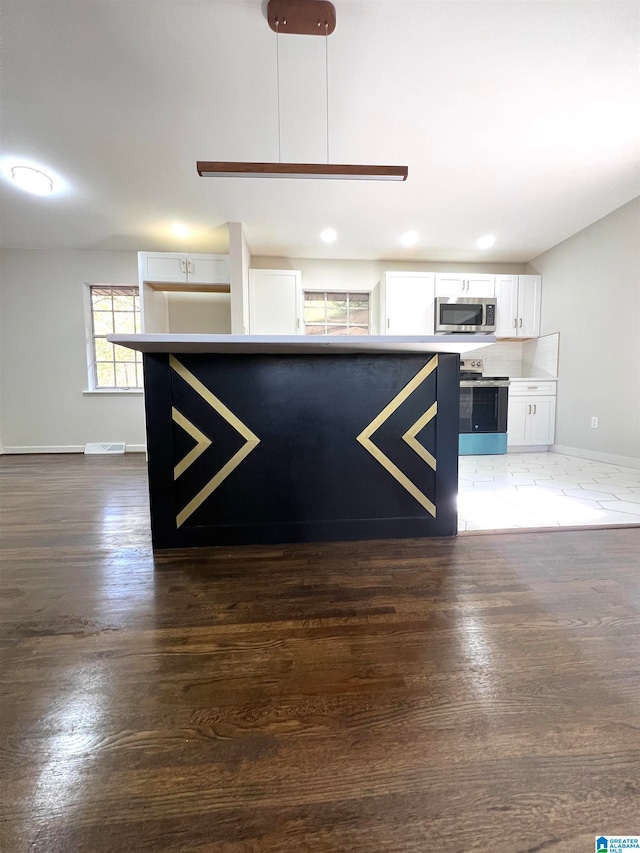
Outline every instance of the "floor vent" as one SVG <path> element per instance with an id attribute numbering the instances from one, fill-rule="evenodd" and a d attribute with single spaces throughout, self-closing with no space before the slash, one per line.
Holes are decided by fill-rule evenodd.
<path id="1" fill-rule="evenodd" d="M 114 442 L 110 443 L 86 443 L 84 454 L 87 455 L 106 454 L 108 455 L 121 454 L 125 454 L 125 443 L 119 442 Z"/>

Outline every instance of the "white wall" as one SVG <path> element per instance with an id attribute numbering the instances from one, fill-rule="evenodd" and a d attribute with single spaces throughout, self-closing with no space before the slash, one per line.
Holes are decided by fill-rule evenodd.
<path id="1" fill-rule="evenodd" d="M 541 334 L 560 332 L 559 374 L 556 430 L 556 447 L 566 452 L 576 449 L 607 461 L 640 461 L 640 198 L 637 198 L 575 235 L 535 258 L 527 265 L 528 271 L 543 275 Z M 590 429 L 591 416 L 599 417 L 599 429 Z"/>
<path id="2" fill-rule="evenodd" d="M 3 305 L 2 292 L 3 288 L 2 287 L 3 280 L 2 275 L 2 251 L 0 248 L 0 456 L 4 453 L 2 434 L 2 385 L 3 379 L 2 372 L 3 350 L 2 342 L 3 338 L 2 307 Z"/>
<path id="3" fill-rule="evenodd" d="M 387 271 L 474 272 L 487 273 L 523 274 L 525 270 L 524 264 L 514 263 L 508 264 L 484 263 L 448 263 L 425 261 L 384 261 L 285 258 L 267 256 L 251 256 L 251 267 L 257 269 L 298 269 L 302 271 L 303 287 L 346 289 L 353 287 L 373 287 Z"/>
<path id="4" fill-rule="evenodd" d="M 224 293 L 201 293 L 191 292 L 182 294 L 178 292 L 167 292 L 169 333 L 192 333 L 225 334 L 231 333 L 231 295 Z"/>
<path id="5" fill-rule="evenodd" d="M 136 252 L 3 249 L 0 255 L 0 273 L 2 284 L 0 295 L 0 392 L 1 432 L 5 450 L 83 449 L 87 442 L 123 441 L 140 449 L 145 443 L 143 395 L 82 396 L 88 385 L 83 298 L 83 283 L 138 284 Z"/>

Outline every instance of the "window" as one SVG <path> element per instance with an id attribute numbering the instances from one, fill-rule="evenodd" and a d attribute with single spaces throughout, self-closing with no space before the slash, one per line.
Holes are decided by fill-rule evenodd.
<path id="1" fill-rule="evenodd" d="M 138 286 L 129 286 L 90 285 L 91 331 L 91 340 L 92 346 L 91 357 L 92 387 L 96 389 L 131 389 L 143 387 L 141 353 L 113 344 L 106 340 L 106 336 L 113 333 L 132 334 L 141 332 Z"/>
<path id="2" fill-rule="evenodd" d="M 370 328 L 370 311 L 369 300 L 370 294 L 366 292 L 326 292 L 304 291 L 304 329 L 306 335 L 368 335 Z"/>

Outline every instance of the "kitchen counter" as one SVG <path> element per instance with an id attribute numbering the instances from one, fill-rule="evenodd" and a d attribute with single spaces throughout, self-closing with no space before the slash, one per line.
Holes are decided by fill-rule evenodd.
<path id="1" fill-rule="evenodd" d="M 459 353 L 493 342 L 493 336 L 439 336 L 410 338 L 386 336 L 341 337 L 193 335 L 109 335 L 108 340 L 143 352 L 152 539 L 155 550 L 201 546 L 399 538 L 456 535 L 459 407 Z"/>
<path id="2" fill-rule="evenodd" d="M 557 382 L 558 378 L 555 376 L 547 376 L 539 375 L 537 376 L 511 377 L 509 377 L 510 381 L 525 382 Z"/>
<path id="3" fill-rule="evenodd" d="M 115 334 L 107 336 L 109 341 L 146 353 L 168 352 L 179 353 L 314 354 L 409 352 L 407 353 L 450 353 L 461 354 L 495 343 L 495 336 L 467 334 L 420 336 L 366 336 L 306 336 L 302 335 L 270 336 L 216 334 Z"/>

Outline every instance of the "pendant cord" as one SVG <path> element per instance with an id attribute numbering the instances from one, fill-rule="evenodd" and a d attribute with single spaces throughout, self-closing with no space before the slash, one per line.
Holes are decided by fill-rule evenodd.
<path id="1" fill-rule="evenodd" d="M 278 131 L 278 162 L 281 162 L 281 128 L 280 105 L 280 80 L 279 57 L 279 23 L 276 17 L 276 54 L 277 76 L 277 109 Z"/>
<path id="2" fill-rule="evenodd" d="M 329 103 L 328 60 L 328 22 L 325 22 L 325 53 L 326 101 L 326 154 L 327 164 L 329 164 Z"/>

